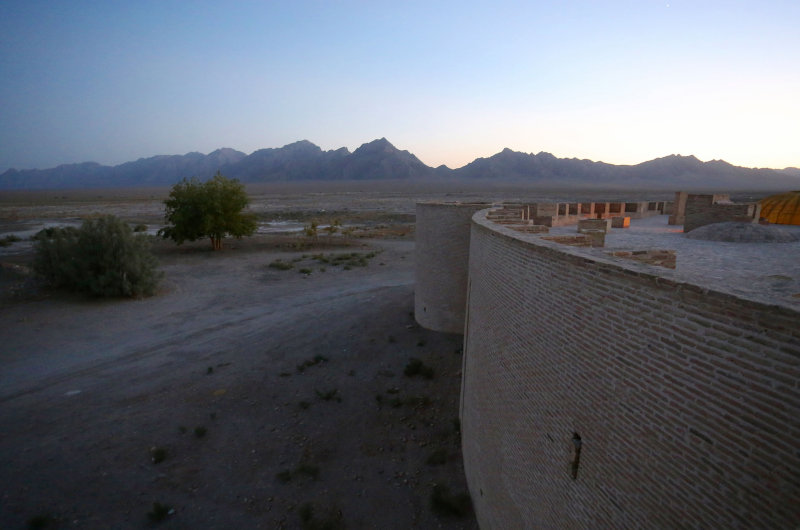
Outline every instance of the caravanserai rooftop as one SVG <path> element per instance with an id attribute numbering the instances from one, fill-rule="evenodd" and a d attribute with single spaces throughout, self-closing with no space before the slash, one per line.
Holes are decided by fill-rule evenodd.
<path id="1" fill-rule="evenodd" d="M 615 207 L 613 203 L 603 205 L 602 220 L 589 219 L 589 215 L 598 216 L 587 204 L 551 204 L 548 209 L 568 215 L 555 215 L 550 222 L 545 217 L 522 213 L 543 211 L 540 205 L 494 205 L 484 216 L 495 225 L 495 230 L 523 241 L 538 240 L 540 244 L 555 245 L 563 252 L 588 256 L 597 261 L 608 261 L 635 270 L 652 273 L 677 282 L 686 283 L 756 301 L 800 309 L 800 225 L 759 225 L 754 217 L 750 223 L 720 221 L 694 229 L 713 235 L 716 231 L 724 238 L 724 231 L 731 231 L 731 225 L 749 226 L 758 233 L 748 241 L 723 241 L 693 238 L 694 231 L 685 234 L 683 225 L 669 223 L 673 205 L 669 203 L 627 203 L 630 211 L 632 204 L 641 205 L 638 215 L 635 211 L 625 212 L 625 203 Z M 590 239 L 599 235 L 597 229 L 580 227 L 587 221 L 603 226 L 601 246 L 592 246 Z M 769 235 L 777 233 L 794 242 L 771 242 Z M 569 215 L 582 209 L 586 214 Z M 537 221 L 547 223 L 542 225 L 532 224 Z M 654 270 L 652 265 L 661 266 Z M 609 212 L 609 206 L 616 211 Z"/>

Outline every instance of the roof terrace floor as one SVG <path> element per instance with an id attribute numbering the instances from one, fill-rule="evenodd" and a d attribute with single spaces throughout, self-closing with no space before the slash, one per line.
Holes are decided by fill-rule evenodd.
<path id="1" fill-rule="evenodd" d="M 606 235 L 605 248 L 590 249 L 591 254 L 606 254 L 612 250 L 634 250 L 667 249 L 676 251 L 677 260 L 676 269 L 667 275 L 678 280 L 765 303 L 785 306 L 800 311 L 800 242 L 788 243 L 734 243 L 688 239 L 680 226 L 668 225 L 668 216 L 661 215 L 642 219 L 631 219 L 629 228 L 614 228 Z M 576 234 L 576 226 L 552 227 L 549 235 Z M 800 226 L 776 225 L 785 230 L 800 233 Z"/>

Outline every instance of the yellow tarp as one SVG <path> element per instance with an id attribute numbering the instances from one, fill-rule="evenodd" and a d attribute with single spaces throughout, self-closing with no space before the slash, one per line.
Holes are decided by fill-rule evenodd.
<path id="1" fill-rule="evenodd" d="M 777 224 L 781 224 L 800 225 L 800 191 L 792 191 L 768 197 L 760 201 L 761 207 L 761 217 L 767 219 L 770 223 Z"/>

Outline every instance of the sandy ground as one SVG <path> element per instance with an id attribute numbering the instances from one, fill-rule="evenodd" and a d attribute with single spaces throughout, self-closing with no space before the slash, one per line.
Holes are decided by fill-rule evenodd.
<path id="1" fill-rule="evenodd" d="M 430 504 L 434 485 L 445 485 L 453 495 L 466 493 L 457 423 L 461 360 L 461 336 L 431 332 L 418 327 L 413 320 L 413 240 L 402 238 L 357 241 L 356 247 L 323 252 L 379 252 L 366 266 L 347 270 L 301 257 L 309 251 L 281 250 L 234 242 L 220 254 L 205 250 L 205 244 L 158 252 L 165 278 L 157 296 L 139 300 L 94 300 L 75 295 L 43 293 L 0 299 L 0 508 L 0 528 L 429 528 L 477 528 L 471 512 L 461 517 L 436 512 Z M 403 375 L 410 358 L 418 358 L 435 371 L 432 379 Z M 267 266 L 275 259 L 300 259 L 292 270 L 280 271 Z M 160 523 L 149 519 L 156 502 L 173 509 Z M 15 278 L 6 274 L 0 284 L 6 295 Z M 302 266 L 313 269 L 310 275 L 297 272 Z"/>

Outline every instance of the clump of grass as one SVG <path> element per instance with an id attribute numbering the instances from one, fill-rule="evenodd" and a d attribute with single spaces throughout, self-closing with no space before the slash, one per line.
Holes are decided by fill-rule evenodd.
<path id="1" fill-rule="evenodd" d="M 207 433 L 207 428 L 203 426 L 196 426 L 194 430 L 194 435 L 196 438 L 200 438 L 204 437 Z"/>
<path id="2" fill-rule="evenodd" d="M 312 269 L 308 268 L 302 268 L 297 271 L 301 274 L 309 275 L 313 272 Z"/>
<path id="3" fill-rule="evenodd" d="M 138 224 L 134 226 L 133 231 L 135 233 L 147 232 L 147 225 L 143 224 Z"/>
<path id="4" fill-rule="evenodd" d="M 299 407 L 303 410 L 307 410 L 311 405 L 311 403 L 307 401 L 300 401 L 299 403 Z"/>
<path id="5" fill-rule="evenodd" d="M 417 343 L 417 347 L 424 347 L 426 343 L 427 342 L 423 339 L 420 339 Z"/>
<path id="6" fill-rule="evenodd" d="M 305 476 L 310 478 L 313 480 L 317 480 L 320 473 L 319 467 L 315 465 L 307 463 L 301 463 L 292 470 L 283 470 L 276 474 L 276 478 L 282 483 L 288 483 L 298 476 Z"/>
<path id="7" fill-rule="evenodd" d="M 329 401 L 334 400 L 338 402 L 342 401 L 341 397 L 338 394 L 338 389 L 332 389 L 325 391 L 315 390 L 316 395 L 323 401 Z"/>
<path id="8" fill-rule="evenodd" d="M 443 516 L 464 517 L 469 514 L 471 507 L 471 499 L 467 493 L 451 494 L 448 487 L 442 484 L 436 484 L 433 489 L 431 496 L 431 508 L 436 513 Z"/>
<path id="9" fill-rule="evenodd" d="M 314 505 L 309 502 L 300 506 L 298 512 L 302 525 L 303 530 L 342 530 L 346 527 L 342 518 L 341 510 L 334 508 L 327 510 L 326 514 L 321 518 L 316 515 Z"/>
<path id="10" fill-rule="evenodd" d="M 387 339 L 389 343 L 396 343 L 397 341 L 396 337 L 392 336 L 394 335 L 389 335 Z"/>
<path id="11" fill-rule="evenodd" d="M 315 480 L 318 478 L 320 471 L 319 467 L 315 465 L 305 463 L 301 463 L 296 467 L 294 471 L 294 475 L 304 475 L 309 477 Z"/>
<path id="12" fill-rule="evenodd" d="M 375 252 L 364 253 L 353 252 L 349 253 L 342 253 L 325 255 L 321 254 L 317 254 L 310 256 L 315 260 L 321 264 L 329 264 L 333 266 L 341 266 L 345 270 L 350 270 L 355 267 L 366 267 L 370 259 L 374 258 L 378 254 Z"/>
<path id="13" fill-rule="evenodd" d="M 309 359 L 300 364 L 296 367 L 298 372 L 303 372 L 306 368 L 314 366 L 326 362 L 330 359 L 322 355 L 316 355 L 311 359 Z"/>
<path id="14" fill-rule="evenodd" d="M 57 521 L 49 514 L 41 514 L 31 517 L 27 522 L 27 528 L 30 530 L 36 530 L 45 529 L 49 527 L 55 528 L 57 525 Z"/>
<path id="15" fill-rule="evenodd" d="M 314 516 L 314 509 L 313 504 L 309 502 L 304 504 L 299 507 L 298 513 L 304 525 L 312 520 Z"/>
<path id="16" fill-rule="evenodd" d="M 153 507 L 151 511 L 147 513 L 148 519 L 153 522 L 159 522 L 165 519 L 170 515 L 174 513 L 174 510 L 171 506 L 157 502 L 153 502 Z"/>
<path id="17" fill-rule="evenodd" d="M 280 259 L 277 259 L 268 264 L 268 267 L 279 270 L 288 270 L 292 269 L 294 265 L 289 262 L 285 262 Z"/>
<path id="18" fill-rule="evenodd" d="M 430 454 L 426 460 L 426 463 L 431 466 L 436 466 L 445 464 L 447 461 L 447 453 L 445 449 L 441 448 L 435 450 Z"/>
<path id="19" fill-rule="evenodd" d="M 206 375 L 208 375 L 212 374 L 214 370 L 213 367 L 214 366 L 211 366 L 207 367 Z"/>
<path id="20" fill-rule="evenodd" d="M 410 396 L 405 398 L 397 397 L 389 400 L 389 405 L 393 408 L 399 408 L 403 406 L 409 406 L 413 408 L 417 408 L 424 407 L 430 405 L 431 401 L 429 397 L 425 396 Z"/>
<path id="21" fill-rule="evenodd" d="M 413 377 L 418 375 L 426 379 L 432 379 L 434 376 L 434 370 L 430 367 L 424 364 L 422 360 L 415 358 L 411 358 L 405 368 L 403 373 L 408 377 Z"/>
<path id="22" fill-rule="evenodd" d="M 179 426 L 178 429 L 180 433 L 181 434 L 185 434 L 187 431 L 188 430 L 187 427 L 183 426 Z"/>
<path id="23" fill-rule="evenodd" d="M 412 396 L 405 399 L 405 404 L 414 408 L 425 407 L 431 405 L 431 399 L 427 396 Z"/>
<path id="24" fill-rule="evenodd" d="M 153 464 L 157 464 L 165 460 L 167 455 L 167 450 L 162 447 L 153 446 L 150 450 L 151 459 Z"/>

